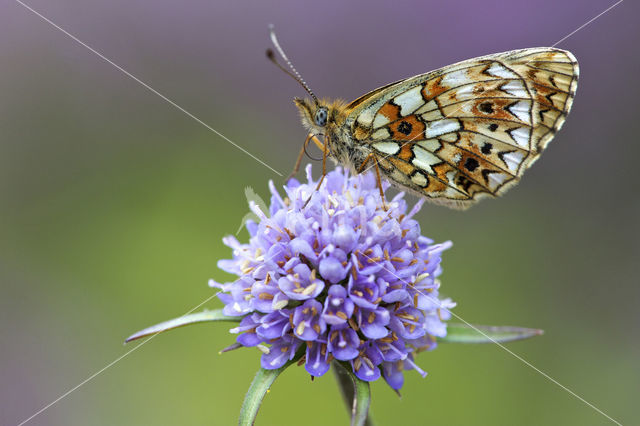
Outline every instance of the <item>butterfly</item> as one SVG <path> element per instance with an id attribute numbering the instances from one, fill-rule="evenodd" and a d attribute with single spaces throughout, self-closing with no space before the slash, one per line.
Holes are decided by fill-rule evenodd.
<path id="1" fill-rule="evenodd" d="M 272 51 L 266 52 L 273 62 L 301 83 L 313 99 L 293 99 L 301 114 L 302 123 L 309 133 L 294 169 L 295 174 L 310 139 L 323 150 L 323 179 L 326 172 L 326 156 L 357 173 L 374 168 L 384 204 L 381 176 L 396 186 L 434 203 L 457 209 L 466 209 L 481 199 L 499 196 L 517 183 L 525 170 L 533 164 L 564 123 L 576 92 L 579 70 L 575 57 L 569 51 L 547 47 L 522 49 L 470 59 L 380 87 L 350 102 L 319 100 L 300 76 L 282 50 L 272 29 L 270 38 L 292 72 L 278 64 Z"/>

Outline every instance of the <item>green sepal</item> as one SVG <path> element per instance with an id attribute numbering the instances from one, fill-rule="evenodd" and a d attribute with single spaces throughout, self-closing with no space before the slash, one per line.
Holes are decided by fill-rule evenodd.
<path id="1" fill-rule="evenodd" d="M 452 323 L 447 323 L 447 337 L 437 338 L 438 342 L 453 343 L 502 343 L 525 339 L 543 334 L 543 330 L 508 326 L 488 326 Z"/>
<path id="2" fill-rule="evenodd" d="M 144 329 L 133 334 L 126 339 L 125 343 L 145 337 L 188 325 L 204 322 L 217 321 L 240 322 L 243 317 L 237 317 L 227 316 L 222 313 L 222 309 L 216 309 L 218 310 L 205 311 L 186 315 L 163 322 Z"/>
<path id="3" fill-rule="evenodd" d="M 238 422 L 238 426 L 249 426 L 254 424 L 260 406 L 264 397 L 277 377 L 287 368 L 300 360 L 305 353 L 306 344 L 301 347 L 291 360 L 278 369 L 270 370 L 262 368 L 258 371 L 254 378 L 246 395 L 242 405 Z"/>

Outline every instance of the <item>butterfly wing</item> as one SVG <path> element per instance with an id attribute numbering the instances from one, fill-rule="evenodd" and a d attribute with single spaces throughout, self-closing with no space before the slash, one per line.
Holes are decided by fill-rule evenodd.
<path id="1" fill-rule="evenodd" d="M 531 48 L 486 56 L 465 61 L 385 86 L 358 98 L 346 107 L 347 115 L 345 122 L 356 145 L 365 146 L 375 154 L 382 172 L 393 182 L 437 203 L 456 208 L 466 208 L 482 197 L 499 195 L 518 182 L 521 175 L 537 158 L 562 125 L 570 109 L 576 90 L 579 71 L 577 61 L 570 52 L 552 48 Z"/>

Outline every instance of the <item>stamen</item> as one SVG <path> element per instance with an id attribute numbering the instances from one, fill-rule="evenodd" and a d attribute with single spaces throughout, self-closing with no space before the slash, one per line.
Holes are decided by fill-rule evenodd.
<path id="1" fill-rule="evenodd" d="M 369 368 L 369 369 L 373 370 L 375 367 L 374 365 L 369 358 L 363 356 L 362 359 L 362 360 Z"/>
<path id="2" fill-rule="evenodd" d="M 356 358 L 354 361 L 354 369 L 357 371 L 359 371 L 362 365 L 362 363 L 361 358 Z"/>
<path id="3" fill-rule="evenodd" d="M 275 310 L 280 310 L 284 308 L 288 305 L 288 300 L 282 300 L 278 302 L 273 304 L 274 311 Z"/>
<path id="4" fill-rule="evenodd" d="M 302 321 L 298 326 L 296 329 L 296 333 L 300 336 L 304 333 L 305 327 L 306 325 L 304 321 Z"/>
<path id="5" fill-rule="evenodd" d="M 360 330 L 359 329 L 358 325 L 357 325 L 353 319 L 354 318 L 349 318 L 348 322 L 351 327 L 352 328 L 356 331 Z"/>
<path id="6" fill-rule="evenodd" d="M 317 286 L 317 285 L 315 282 L 307 287 L 301 292 L 303 293 L 301 294 L 308 295 L 312 294 L 315 290 Z"/>

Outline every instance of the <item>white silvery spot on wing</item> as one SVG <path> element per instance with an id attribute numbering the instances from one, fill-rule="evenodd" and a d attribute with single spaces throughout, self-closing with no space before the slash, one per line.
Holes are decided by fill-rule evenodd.
<path id="1" fill-rule="evenodd" d="M 471 82 L 468 74 L 466 69 L 462 69 L 444 74 L 441 83 L 442 85 L 455 87 Z"/>
<path id="2" fill-rule="evenodd" d="M 422 86 L 417 86 L 397 96 L 393 99 L 394 103 L 401 108 L 400 112 L 402 116 L 406 116 L 411 114 L 417 109 L 422 106 L 424 102 L 421 93 Z"/>
<path id="3" fill-rule="evenodd" d="M 380 113 L 377 113 L 373 122 L 373 128 L 378 128 L 384 126 L 389 123 L 390 120 L 384 115 Z"/>
<path id="4" fill-rule="evenodd" d="M 452 132 L 460 130 L 460 122 L 456 119 L 444 119 L 429 123 L 426 127 L 425 132 L 426 138 L 433 138 L 443 134 Z"/>
<path id="5" fill-rule="evenodd" d="M 357 121 L 359 123 L 364 127 L 369 127 L 371 124 L 373 120 L 374 116 L 374 111 L 370 109 L 366 109 L 358 116 Z"/>
<path id="6" fill-rule="evenodd" d="M 378 142 L 373 144 L 373 147 L 377 150 L 386 154 L 391 155 L 397 154 L 400 150 L 400 146 L 397 143 L 393 142 Z"/>
<path id="7" fill-rule="evenodd" d="M 521 100 L 516 103 L 511 105 L 507 107 L 508 111 L 510 112 L 522 121 L 528 124 L 531 124 L 530 116 L 531 106 L 531 102 L 529 101 Z"/>
<path id="8" fill-rule="evenodd" d="M 529 149 L 529 143 L 531 131 L 529 128 L 521 127 L 514 129 L 509 132 L 512 137 L 517 144 L 525 149 Z"/>
<path id="9" fill-rule="evenodd" d="M 501 86 L 500 85 L 500 90 L 516 97 L 530 98 L 530 96 L 521 80 L 512 80 L 507 83 Z"/>
<path id="10" fill-rule="evenodd" d="M 523 154 L 522 152 L 514 151 L 515 152 L 510 152 L 506 154 L 502 155 L 502 157 L 509 169 L 515 172 L 517 170 L 523 159 Z"/>
<path id="11" fill-rule="evenodd" d="M 387 139 L 391 136 L 387 128 L 384 128 L 377 130 L 372 134 L 372 138 L 375 140 Z"/>
<path id="12" fill-rule="evenodd" d="M 507 177 L 508 176 L 499 172 L 495 172 L 488 175 L 489 187 L 491 191 L 494 191 L 503 184 Z"/>
<path id="13" fill-rule="evenodd" d="M 496 62 L 493 62 L 486 72 L 491 75 L 498 77 L 512 79 L 519 78 L 517 74 L 514 73 L 503 66 Z"/>
<path id="14" fill-rule="evenodd" d="M 411 179 L 414 183 L 420 186 L 426 186 L 427 182 L 427 178 L 423 174 L 419 172 L 415 172 L 412 176 Z"/>
<path id="15" fill-rule="evenodd" d="M 429 151 L 434 152 L 440 148 L 441 147 L 441 143 L 436 139 L 425 139 L 427 140 L 418 141 L 417 144 L 418 145 L 424 148 Z"/>
<path id="16" fill-rule="evenodd" d="M 442 162 L 442 160 L 430 152 L 423 149 L 418 146 L 413 146 L 413 153 L 416 155 L 412 161 L 413 165 L 421 169 L 426 171 L 431 174 L 435 174 L 431 166 Z"/>

